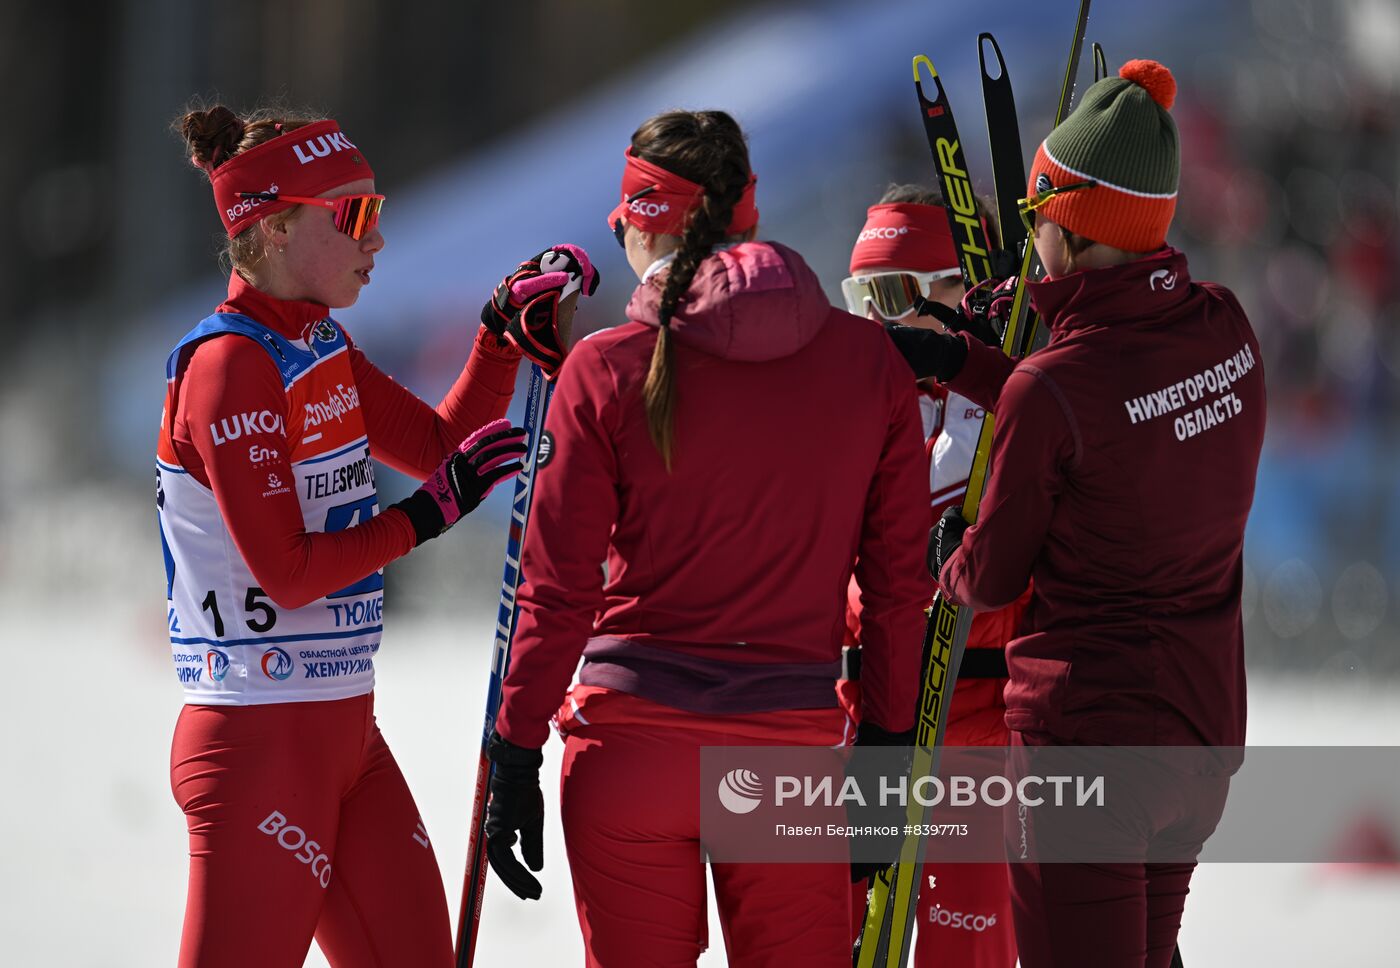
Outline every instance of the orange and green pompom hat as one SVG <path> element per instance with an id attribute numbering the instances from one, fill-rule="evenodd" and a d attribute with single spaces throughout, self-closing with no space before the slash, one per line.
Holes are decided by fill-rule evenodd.
<path id="1" fill-rule="evenodd" d="M 1169 112 L 1176 96 L 1176 81 L 1166 67 L 1153 60 L 1133 60 L 1124 65 L 1116 78 L 1105 78 L 1089 87 L 1077 108 L 1040 143 L 1029 176 L 1027 197 L 1091 180 L 1095 186 L 1055 194 L 1036 207 L 1045 217 L 1077 235 L 1130 252 L 1149 252 L 1162 246 L 1175 211 L 1180 171 L 1180 153 L 1177 127 Z"/>

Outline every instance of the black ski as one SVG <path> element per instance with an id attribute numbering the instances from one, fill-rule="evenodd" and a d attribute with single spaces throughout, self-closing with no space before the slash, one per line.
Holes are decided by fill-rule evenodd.
<path id="1" fill-rule="evenodd" d="M 1002 279 L 1013 275 L 1027 234 L 1016 204 L 1025 193 L 1027 181 L 1013 91 L 1004 57 L 993 35 L 985 32 L 978 36 L 978 44 L 984 105 L 995 189 L 999 245 L 994 251 L 992 261 L 994 278 Z M 988 48 L 995 63 L 995 77 L 989 69 Z"/>

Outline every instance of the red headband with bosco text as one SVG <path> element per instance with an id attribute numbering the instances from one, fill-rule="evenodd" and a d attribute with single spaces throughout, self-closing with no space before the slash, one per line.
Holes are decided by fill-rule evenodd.
<path id="1" fill-rule="evenodd" d="M 957 268 L 960 262 L 944 206 L 906 203 L 872 205 L 868 210 L 866 222 L 853 247 L 849 270 L 852 274 L 876 268 L 899 269 L 920 272 L 934 272 Z"/>
<path id="2" fill-rule="evenodd" d="M 619 219 L 645 232 L 673 235 L 682 235 L 688 215 L 699 206 L 705 190 L 702 186 L 638 157 L 630 146 L 626 152 L 626 164 L 622 178 L 621 201 L 608 216 L 608 225 L 612 229 Z M 757 225 L 759 213 L 755 203 L 756 176 L 752 175 L 734 209 L 726 235 L 738 235 Z"/>
<path id="3" fill-rule="evenodd" d="M 352 181 L 374 178 L 373 171 L 361 152 L 341 131 L 336 121 L 328 119 L 294 129 L 238 154 L 212 170 L 210 175 L 219 214 L 230 239 L 263 217 L 291 207 L 295 203 L 242 198 L 239 193 L 268 193 L 312 197 Z"/>

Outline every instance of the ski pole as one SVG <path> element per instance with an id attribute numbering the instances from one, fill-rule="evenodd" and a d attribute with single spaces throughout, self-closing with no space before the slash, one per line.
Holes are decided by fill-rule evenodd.
<path id="1" fill-rule="evenodd" d="M 527 459 L 522 470 L 516 477 L 505 555 L 505 561 L 477 770 L 468 848 L 468 858 L 457 930 L 456 961 L 458 968 L 467 968 L 473 964 L 487 871 L 484 831 L 485 812 L 492 766 L 487 757 L 487 748 L 500 705 L 503 682 L 508 669 L 510 648 L 518 610 L 517 593 L 521 579 L 520 563 L 535 475 L 539 459 L 539 444 L 554 383 L 546 381 L 540 365 L 531 364 L 523 425 L 527 432 Z"/>

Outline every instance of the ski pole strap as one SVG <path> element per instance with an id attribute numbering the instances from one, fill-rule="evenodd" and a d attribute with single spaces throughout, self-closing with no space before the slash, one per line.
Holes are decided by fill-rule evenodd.
<path id="1" fill-rule="evenodd" d="M 860 677 L 862 651 L 859 646 L 845 646 L 842 650 L 842 665 L 840 678 L 849 681 L 859 681 Z"/>
<path id="2" fill-rule="evenodd" d="M 986 679 L 1009 678 L 1004 649 L 980 648 L 969 648 L 964 651 L 960 667 L 957 674 L 958 680 L 969 679 Z M 859 646 L 843 647 L 841 678 L 850 681 L 860 680 L 862 650 Z"/>

